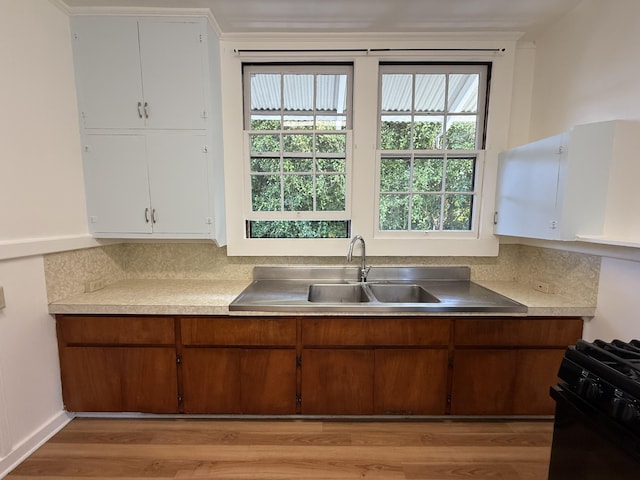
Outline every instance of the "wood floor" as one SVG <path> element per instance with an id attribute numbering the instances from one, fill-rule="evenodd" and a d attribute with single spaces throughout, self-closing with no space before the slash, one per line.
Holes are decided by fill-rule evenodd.
<path id="1" fill-rule="evenodd" d="M 154 479 L 279 480 L 327 480 L 331 479 L 420 480 L 539 480 L 546 480 L 553 424 L 546 421 L 524 422 L 478 422 L 456 421 L 398 422 L 359 422 L 296 420 L 272 421 L 236 421 L 201 419 L 79 419 L 72 422 L 6 477 L 7 480 L 43 479 L 48 480 Z"/>

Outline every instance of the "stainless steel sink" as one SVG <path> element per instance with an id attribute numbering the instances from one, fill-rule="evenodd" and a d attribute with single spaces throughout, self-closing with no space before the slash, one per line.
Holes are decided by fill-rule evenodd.
<path id="1" fill-rule="evenodd" d="M 356 303 L 369 302 L 370 298 L 367 294 L 363 285 L 359 284 L 313 284 L 309 286 L 308 300 L 311 302 L 326 303 Z"/>
<path id="2" fill-rule="evenodd" d="M 468 267 L 420 267 L 416 266 L 372 267 L 365 282 L 359 281 L 360 270 L 355 267 L 287 266 L 259 266 L 254 268 L 254 280 L 229 306 L 229 312 L 292 312 L 296 314 L 325 314 L 334 312 L 340 314 L 381 314 L 412 313 L 424 315 L 455 314 L 460 311 L 469 314 L 527 314 L 527 307 L 470 281 L 470 271 Z"/>
<path id="3" fill-rule="evenodd" d="M 369 284 L 369 289 L 379 302 L 386 303 L 440 303 L 439 299 L 425 290 L 421 286 L 413 284 Z"/>

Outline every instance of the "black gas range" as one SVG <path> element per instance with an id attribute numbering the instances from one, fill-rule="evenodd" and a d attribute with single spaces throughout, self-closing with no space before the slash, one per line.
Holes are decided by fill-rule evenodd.
<path id="1" fill-rule="evenodd" d="M 549 480 L 623 480 L 640 478 L 640 341 L 634 340 L 627 342 L 616 340 L 609 342 L 598 340 L 591 342 L 580 340 L 566 351 L 558 372 L 559 384 L 551 388 L 551 395 L 556 401 L 556 410 L 549 476 Z"/>

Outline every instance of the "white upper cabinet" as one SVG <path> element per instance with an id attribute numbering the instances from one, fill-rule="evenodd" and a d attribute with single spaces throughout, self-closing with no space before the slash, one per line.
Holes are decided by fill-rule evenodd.
<path id="1" fill-rule="evenodd" d="M 212 125 L 221 125 L 217 118 L 208 124 L 213 102 L 212 78 L 217 72 L 217 40 L 209 37 L 213 33 L 203 18 L 104 16 L 80 16 L 72 18 L 72 35 L 79 104 L 85 188 L 89 228 L 94 236 L 110 238 L 211 238 L 224 241 L 224 217 L 217 226 L 212 212 L 224 211 L 222 183 L 218 177 L 222 175 L 221 131 L 214 131 Z"/>
<path id="2" fill-rule="evenodd" d="M 640 222 L 635 211 L 636 182 L 640 168 L 634 158 L 635 146 L 640 135 L 639 123 L 630 121 L 609 121 L 576 126 L 567 132 L 502 152 L 499 157 L 495 234 L 552 240 L 572 240 L 592 238 L 633 239 L 640 243 Z"/>
<path id="3" fill-rule="evenodd" d="M 204 71 L 206 49 L 205 42 L 205 26 L 202 22 L 170 21 L 124 17 L 88 17 L 73 17 L 72 25 L 76 71 L 79 92 L 82 127 L 90 129 L 127 129 L 142 128 L 165 129 L 204 129 L 206 120 Z"/>

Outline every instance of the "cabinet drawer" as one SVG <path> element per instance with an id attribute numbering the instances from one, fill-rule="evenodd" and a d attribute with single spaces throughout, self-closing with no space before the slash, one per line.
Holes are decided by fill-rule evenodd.
<path id="1" fill-rule="evenodd" d="M 510 318 L 508 319 L 455 319 L 455 326 L 454 343 L 458 346 L 464 345 L 505 346 L 548 346 L 565 347 L 576 342 L 582 335 L 583 320 L 579 318 L 566 318 L 558 319 L 538 318 L 516 319 Z"/>
<path id="2" fill-rule="evenodd" d="M 339 346 L 343 345 L 358 346 L 365 346 L 438 345 L 443 346 L 448 345 L 450 337 L 450 320 L 441 318 L 399 318 L 395 317 L 377 318 L 326 318 L 325 317 L 303 319 L 302 336 L 303 345 L 328 345 Z"/>
<path id="3" fill-rule="evenodd" d="M 256 345 L 267 346 L 287 346 L 296 347 L 296 320 L 291 318 L 275 318 L 263 317 L 257 318 L 195 317 L 193 318 L 181 318 L 181 336 L 183 345 L 221 345 L 226 346 L 237 345 L 252 346 Z"/>
<path id="4" fill-rule="evenodd" d="M 142 317 L 120 316 L 75 316 L 58 315 L 57 320 L 58 336 L 62 342 L 68 345 L 73 344 L 129 345 L 175 345 L 175 319 L 170 317 Z"/>

